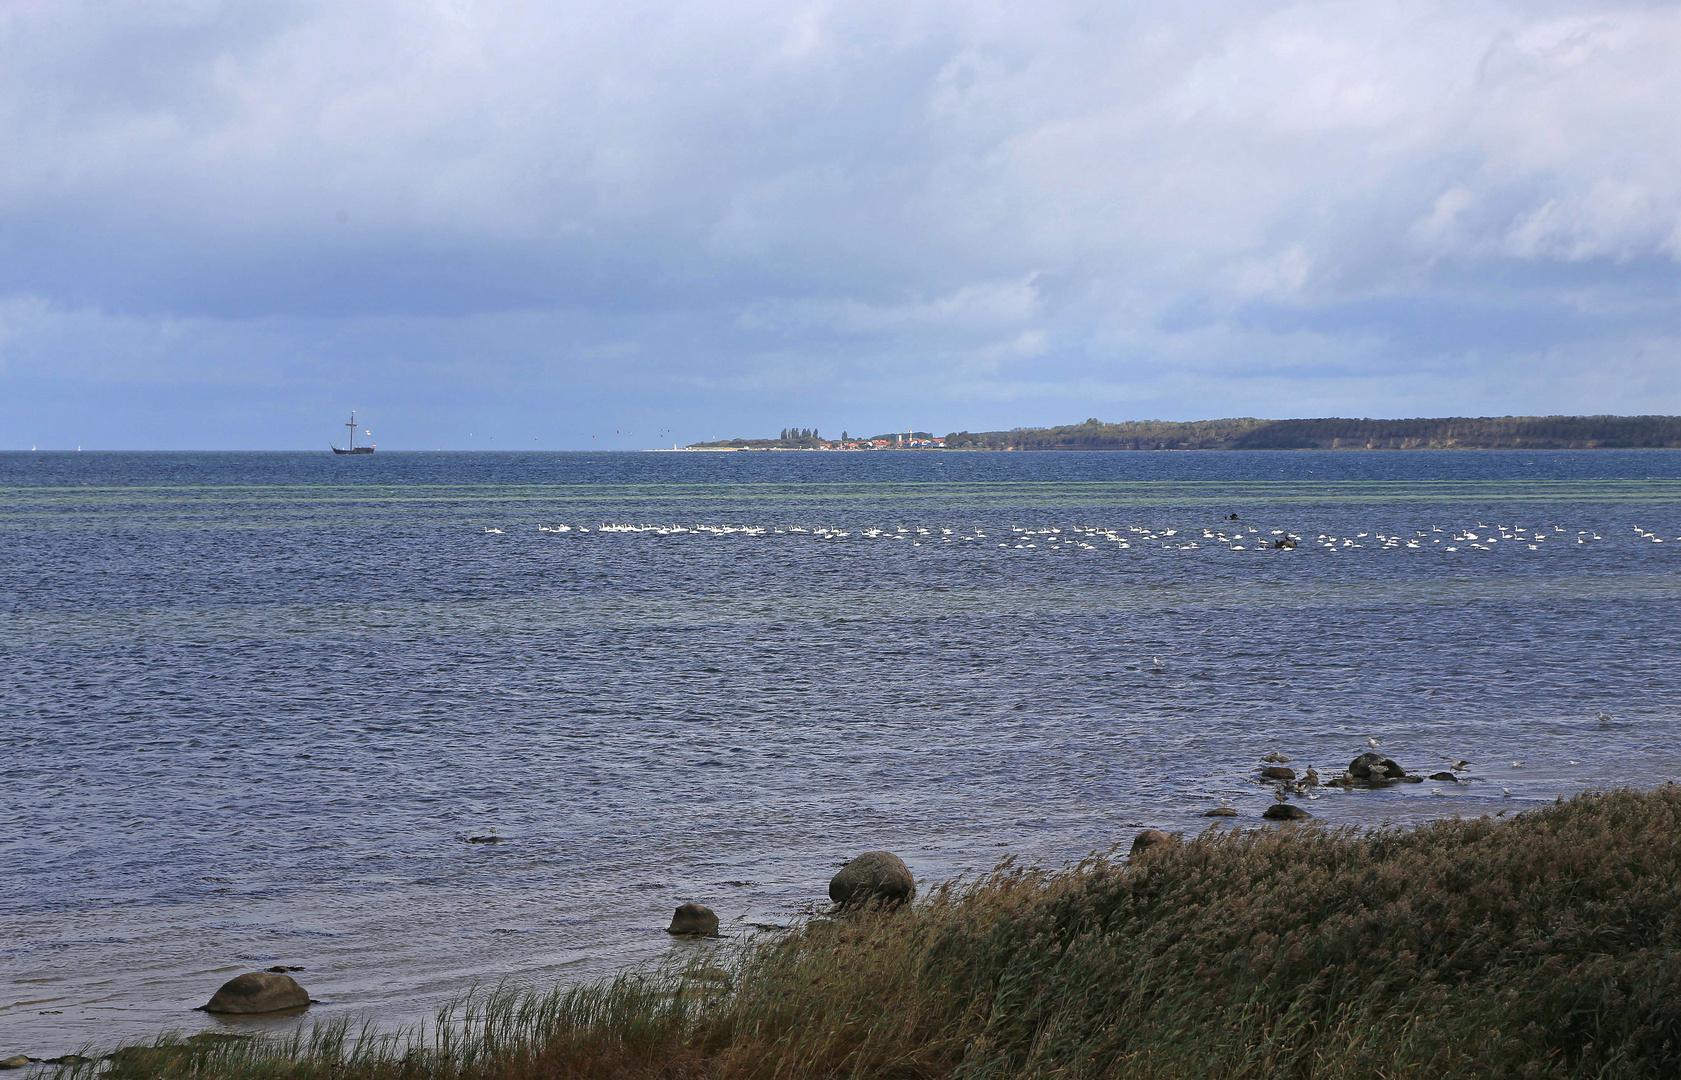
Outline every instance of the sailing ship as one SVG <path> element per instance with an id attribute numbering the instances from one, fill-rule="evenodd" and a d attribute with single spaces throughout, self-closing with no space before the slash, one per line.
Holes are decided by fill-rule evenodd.
<path id="1" fill-rule="evenodd" d="M 350 419 L 345 426 L 350 429 L 349 434 L 349 448 L 341 448 L 332 444 L 332 449 L 335 454 L 371 454 L 375 452 L 375 448 L 373 444 L 361 447 L 355 445 L 357 423 L 354 410 Z"/>

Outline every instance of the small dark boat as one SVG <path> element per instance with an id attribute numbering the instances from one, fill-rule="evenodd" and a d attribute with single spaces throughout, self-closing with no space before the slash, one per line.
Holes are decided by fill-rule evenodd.
<path id="1" fill-rule="evenodd" d="M 345 426 L 350 429 L 348 448 L 340 448 L 333 444 L 332 449 L 335 454 L 352 454 L 359 455 L 375 453 L 375 448 L 372 444 L 362 447 L 355 446 L 357 422 L 353 411 L 350 419 Z"/>

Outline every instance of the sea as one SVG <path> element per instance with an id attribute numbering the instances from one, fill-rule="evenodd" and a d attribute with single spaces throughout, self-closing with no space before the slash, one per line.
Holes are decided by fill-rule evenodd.
<path id="1" fill-rule="evenodd" d="M 1591 789 L 1664 786 L 1681 774 L 1681 450 L 1518 451 L 471 453 L 5 453 L 0 471 L 0 1053 L 44 1057 L 177 1031 L 276 1031 L 299 1019 L 227 1021 L 192 1010 L 236 973 L 284 965 L 317 1000 L 305 1018 L 403 1027 L 474 990 L 578 983 L 777 933 L 825 909 L 827 880 L 853 855 L 882 848 L 903 856 L 922 887 L 981 876 L 1005 859 L 1052 868 L 1127 843 L 1140 830 L 1260 829 L 1277 792 L 1257 775 L 1269 753 L 1330 778 L 1373 743 L 1412 773 L 1452 776 L 1377 790 L 1312 789 L 1288 797 L 1313 817 L 1289 828 L 1397 829 L 1452 816 L 1519 813 Z M 725 935 L 716 944 L 669 938 L 672 909 L 691 900 L 716 909 Z"/>

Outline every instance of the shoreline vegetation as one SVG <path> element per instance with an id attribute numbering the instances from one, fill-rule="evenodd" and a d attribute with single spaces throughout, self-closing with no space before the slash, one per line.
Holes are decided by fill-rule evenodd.
<path id="1" fill-rule="evenodd" d="M 980 879 L 937 886 L 918 902 L 814 918 L 785 934 L 692 948 L 686 966 L 650 970 L 545 993 L 500 989 L 459 1004 L 427 1029 L 389 1036 L 330 1022 L 282 1039 L 174 1035 L 66 1069 L 89 1077 L 272 1080 L 436 1080 L 881 1078 L 1301 1078 L 1631 1078 L 1681 1075 L 1681 787 L 1589 793 L 1520 815 L 1441 820 L 1414 829 L 1222 828 L 1154 844 L 1126 860 L 1116 850 L 1055 871 L 1005 864 Z"/>
<path id="2" fill-rule="evenodd" d="M 953 432 L 939 437 L 930 432 L 904 432 L 856 438 L 825 439 L 814 429 L 784 429 L 777 438 L 723 440 L 691 444 L 690 450 L 867 450 L 922 449 L 1018 451 L 1039 450 L 1520 449 L 1681 448 L 1681 416 L 1579 416 L 1382 419 L 1325 418 L 1276 420 L 1241 418 L 1195 421 L 1133 421 L 1107 423 L 1091 418 L 1079 424 L 987 432 Z"/>

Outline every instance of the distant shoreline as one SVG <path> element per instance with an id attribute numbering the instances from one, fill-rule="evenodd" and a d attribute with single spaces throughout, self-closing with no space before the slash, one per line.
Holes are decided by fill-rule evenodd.
<path id="1" fill-rule="evenodd" d="M 1069 446 L 1045 447 L 892 447 L 881 449 L 778 447 L 722 447 L 700 446 L 649 448 L 638 452 L 647 453 L 724 453 L 747 452 L 876 453 L 882 452 L 1001 453 L 1110 452 L 1118 453 L 1147 452 L 1175 453 L 1218 452 L 1235 450 L 1296 451 L 1315 451 L 1326 450 L 1351 453 L 1371 451 L 1563 451 L 1651 449 L 1681 449 L 1681 446 L 1635 446 L 1601 444 L 1590 446 L 1467 445 L 1412 447 L 1366 447 L 1362 446 L 1233 448 L 1229 447 L 1185 448 L 1176 447 L 1146 448 Z"/>
<path id="2" fill-rule="evenodd" d="M 737 439 L 702 442 L 672 450 L 705 451 L 770 450 L 848 452 L 890 450 L 975 450 L 1000 451 L 1093 450 L 1480 450 L 1681 449 L 1681 416 L 1642 416 L 1450 417 L 1387 420 L 1340 418 L 1274 420 L 1243 418 L 1195 421 L 1129 421 L 1108 424 L 1093 418 L 1074 425 L 986 432 L 959 431 L 940 436 L 921 431 L 826 441 L 813 432 L 786 433 L 775 439 Z"/>

